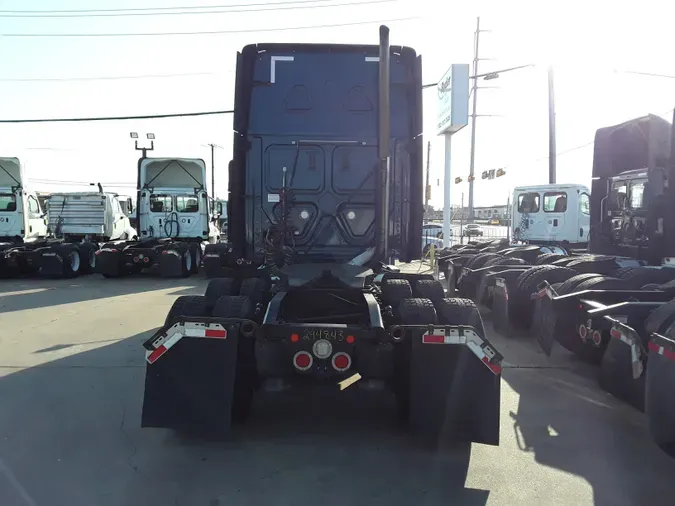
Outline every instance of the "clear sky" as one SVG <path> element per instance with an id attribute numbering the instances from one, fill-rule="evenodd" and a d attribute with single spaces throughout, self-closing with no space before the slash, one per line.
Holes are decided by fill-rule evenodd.
<path id="1" fill-rule="evenodd" d="M 671 15 L 665 2 L 549 1 L 523 1 L 343 0 L 289 1 L 237 0 L 0 0 L 0 119 L 135 115 L 231 109 L 236 51 L 254 42 L 302 42 L 377 43 L 377 25 L 386 20 L 392 31 L 392 43 L 411 46 L 423 55 L 425 83 L 435 83 L 451 63 L 470 63 L 477 14 L 484 28 L 492 31 L 481 35 L 481 73 L 533 62 L 539 66 L 504 74 L 497 80 L 479 82 L 481 86 L 498 86 L 480 91 L 478 113 L 502 115 L 477 119 L 476 172 L 506 166 L 508 176 L 494 181 L 476 181 L 475 190 L 476 205 L 504 204 L 512 186 L 547 182 L 547 131 L 546 64 L 556 65 L 558 181 L 589 183 L 594 130 L 650 112 L 670 118 L 675 102 L 675 80 L 627 74 L 622 70 L 675 75 Z M 224 196 L 227 186 L 227 163 L 231 155 L 231 115 L 195 118 L 81 123 L 0 124 L 0 156 L 19 156 L 25 163 L 27 176 L 36 190 L 77 190 L 86 188 L 57 182 L 102 181 L 121 193 L 133 192 L 137 155 L 129 131 L 156 133 L 156 156 L 209 157 L 208 142 L 224 147 L 216 150 L 216 194 Z M 435 93 L 432 88 L 425 93 L 425 140 L 431 140 L 432 204 L 442 206 L 443 140 L 435 135 Z M 453 176 L 468 176 L 469 127 L 453 137 Z M 230 33 L 185 35 L 66 37 L 55 34 L 110 34 L 196 32 L 225 31 Z M 453 201 L 458 204 L 467 184 L 453 185 Z"/>

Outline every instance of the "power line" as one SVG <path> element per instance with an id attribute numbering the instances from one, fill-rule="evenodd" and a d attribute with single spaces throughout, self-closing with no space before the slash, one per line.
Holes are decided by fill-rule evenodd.
<path id="1" fill-rule="evenodd" d="M 213 115 L 233 114 L 234 110 L 221 110 L 219 111 L 193 112 L 183 113 L 178 113 L 151 115 L 131 116 L 101 117 L 60 118 L 38 119 L 0 120 L 0 123 L 38 123 L 61 122 L 78 122 L 101 121 L 139 120 L 144 119 L 156 119 L 180 117 L 189 117 Z"/>
<path id="2" fill-rule="evenodd" d="M 218 75 L 210 72 L 199 72 L 197 73 L 160 74 L 128 76 L 111 76 L 87 77 L 43 78 L 0 78 L 0 82 L 25 82 L 48 81 L 82 81 L 105 80 L 122 80 L 145 79 L 170 78 L 212 75 Z"/>
<path id="3" fill-rule="evenodd" d="M 60 10 L 0 10 L 0 14 L 10 13 L 19 14 L 48 14 L 71 13 L 90 13 L 121 12 L 162 11 L 177 10 L 193 10 L 238 7 L 251 7 L 273 5 L 304 4 L 309 3 L 315 3 L 319 1 L 329 1 L 327 0 L 291 0 L 289 1 L 272 2 L 237 4 L 215 5 L 160 7 L 126 8 L 104 9 L 82 9 Z"/>
<path id="4" fill-rule="evenodd" d="M 395 18 L 380 20 L 371 20 L 343 23 L 316 25 L 310 25 L 290 27 L 255 28 L 251 29 L 235 30 L 226 30 L 191 32 L 152 32 L 130 33 L 28 33 L 6 33 L 0 34 L 1 37 L 21 37 L 25 38 L 36 37 L 116 37 L 139 36 L 180 36 L 203 35 L 237 34 L 250 33 L 259 33 L 331 28 L 387 23 L 420 19 L 421 15 L 409 17 Z"/>
<path id="5" fill-rule="evenodd" d="M 372 0 L 352 1 L 337 3 L 320 3 L 328 0 L 307 0 L 298 2 L 282 2 L 278 4 L 295 4 L 276 7 L 277 4 L 250 4 L 227 6 L 213 6 L 219 10 L 202 10 L 180 11 L 175 7 L 176 11 L 148 12 L 98 12 L 90 13 L 84 12 L 60 14 L 17 14 L 13 13 L 9 14 L 0 11 L 0 18 L 41 18 L 45 19 L 54 18 L 80 18 L 103 17 L 125 17 L 148 16 L 191 15 L 219 14 L 230 13 L 241 13 L 309 9 L 339 7 L 356 6 L 397 2 L 399 0 Z M 252 5 L 260 6 L 251 10 Z"/>

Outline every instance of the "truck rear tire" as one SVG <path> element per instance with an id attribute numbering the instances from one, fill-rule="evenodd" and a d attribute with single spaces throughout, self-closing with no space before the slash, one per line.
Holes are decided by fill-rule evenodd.
<path id="1" fill-rule="evenodd" d="M 237 295 L 239 292 L 239 286 L 234 278 L 215 278 L 210 280 L 205 291 L 205 297 L 208 309 L 212 311 L 215 306 L 216 302 L 220 297 Z"/>
<path id="2" fill-rule="evenodd" d="M 165 326 L 173 325 L 179 316 L 192 317 L 204 317 L 208 316 L 208 312 L 206 300 L 205 296 L 198 296 L 190 295 L 188 296 L 180 296 L 175 300 L 168 313 L 165 320 Z"/>
<path id="3" fill-rule="evenodd" d="M 94 272 L 96 264 L 96 252 L 98 249 L 98 244 L 89 243 L 85 242 L 78 245 L 79 250 L 80 264 L 80 272 L 83 274 L 88 274 Z"/>
<path id="4" fill-rule="evenodd" d="M 434 303 L 445 298 L 445 291 L 441 283 L 437 280 L 423 279 L 417 279 L 413 281 L 412 293 L 415 298 L 424 298 L 432 300 Z"/>
<path id="5" fill-rule="evenodd" d="M 388 305 L 395 309 L 403 300 L 412 298 L 412 289 L 409 282 L 404 279 L 389 278 L 383 280 L 380 286 L 383 301 L 384 305 Z"/>
<path id="6" fill-rule="evenodd" d="M 191 257 L 191 265 L 190 274 L 199 274 L 202 260 L 202 254 L 201 245 L 197 243 L 191 243 L 189 246 L 189 250 Z"/>
<path id="7" fill-rule="evenodd" d="M 80 269 L 81 265 L 79 248 L 73 244 L 63 244 L 55 247 L 56 254 L 62 258 L 62 266 L 61 277 L 66 278 L 72 278 L 77 277 L 80 273 Z"/>

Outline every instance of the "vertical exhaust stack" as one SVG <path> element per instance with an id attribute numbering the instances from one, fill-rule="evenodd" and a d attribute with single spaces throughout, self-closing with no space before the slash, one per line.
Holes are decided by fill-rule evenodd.
<path id="1" fill-rule="evenodd" d="M 379 171 L 378 198 L 379 204 L 377 234 L 376 238 L 377 244 L 377 260 L 388 263 L 389 203 L 390 135 L 390 55 L 389 28 L 383 24 L 380 28 L 379 53 L 379 94 L 378 139 Z"/>

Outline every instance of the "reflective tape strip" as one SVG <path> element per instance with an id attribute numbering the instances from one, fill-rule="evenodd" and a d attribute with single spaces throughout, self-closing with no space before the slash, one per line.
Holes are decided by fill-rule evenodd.
<path id="1" fill-rule="evenodd" d="M 497 354 L 495 350 L 488 344 L 470 327 L 460 329 L 451 327 L 447 333 L 445 328 L 434 328 L 432 332 L 425 333 L 422 337 L 422 344 L 440 344 L 465 345 L 495 374 L 500 374 L 502 370 L 501 364 L 492 361 Z"/>
<path id="2" fill-rule="evenodd" d="M 610 331 L 610 335 L 614 338 L 618 339 L 623 342 L 629 345 L 633 344 L 632 343 L 631 339 L 626 336 L 619 328 L 615 327 L 613 327 Z"/>
<path id="3" fill-rule="evenodd" d="M 207 328 L 203 326 L 199 326 L 194 324 L 186 323 L 185 326 L 185 335 L 189 337 L 216 338 L 227 338 L 227 331 L 224 329 L 213 329 Z"/>
<path id="4" fill-rule="evenodd" d="M 667 359 L 675 361 L 675 352 L 669 350 L 664 347 L 657 344 L 651 341 L 648 344 L 648 349 L 662 356 Z"/>
<path id="5" fill-rule="evenodd" d="M 163 355 L 177 342 L 183 337 L 183 334 L 179 332 L 176 332 L 165 340 L 161 345 L 151 352 L 146 352 L 146 359 L 148 363 L 152 364 L 155 362 Z"/>

